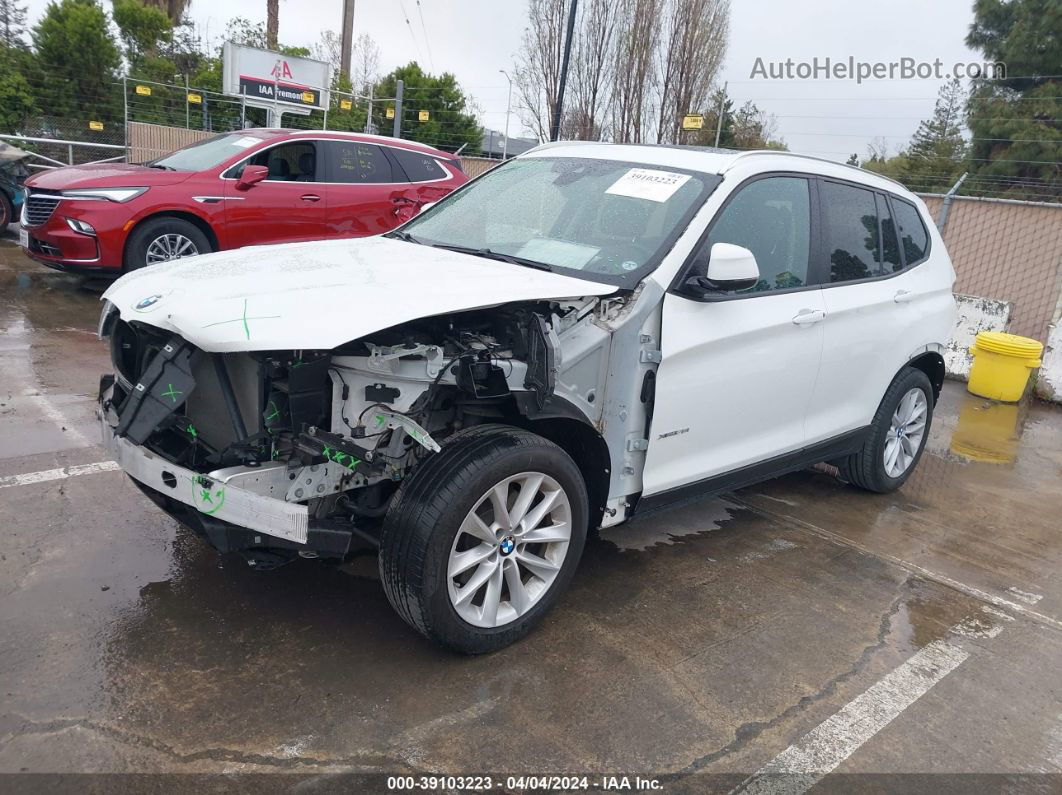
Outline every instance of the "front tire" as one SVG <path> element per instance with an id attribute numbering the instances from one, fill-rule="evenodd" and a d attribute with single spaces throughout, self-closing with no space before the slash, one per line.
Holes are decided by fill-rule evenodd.
<path id="1" fill-rule="evenodd" d="M 880 493 L 890 492 L 900 487 L 915 469 L 924 449 L 930 430 L 935 399 L 932 385 L 923 371 L 910 367 L 902 369 L 888 389 L 872 421 L 869 434 L 860 452 L 836 462 L 843 478 L 859 488 Z"/>
<path id="2" fill-rule="evenodd" d="M 403 484 L 385 520 L 381 539 L 380 574 L 389 602 L 406 622 L 431 640 L 463 653 L 478 654 L 501 649 L 528 633 L 557 600 L 573 576 L 585 542 L 588 518 L 586 487 L 577 466 L 561 448 L 532 432 L 492 424 L 457 433 Z"/>
<path id="3" fill-rule="evenodd" d="M 0 235 L 6 232 L 7 228 L 14 220 L 13 206 L 5 194 L 0 191 Z"/>
<path id="4" fill-rule="evenodd" d="M 124 265 L 126 272 L 171 260 L 208 253 L 212 252 L 212 247 L 206 235 L 196 226 L 190 222 L 180 218 L 170 217 L 160 217 L 148 220 L 137 227 L 129 237 L 125 250 Z"/>

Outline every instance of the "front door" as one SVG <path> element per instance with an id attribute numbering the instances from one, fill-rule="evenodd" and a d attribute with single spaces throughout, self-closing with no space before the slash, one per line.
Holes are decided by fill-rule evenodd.
<path id="1" fill-rule="evenodd" d="M 715 218 L 700 251 L 694 256 L 695 268 L 706 266 L 711 245 L 720 241 L 748 247 L 756 257 L 761 276 L 758 285 L 745 291 L 719 294 L 714 300 L 700 301 L 669 292 L 663 303 L 661 343 L 662 361 L 657 375 L 655 405 L 643 480 L 643 496 L 659 493 L 802 449 L 805 442 L 805 419 L 819 370 L 825 313 L 821 290 L 808 282 L 811 236 L 809 181 L 801 177 L 769 176 L 747 183 L 738 189 Z"/>
<path id="2" fill-rule="evenodd" d="M 222 246 L 227 249 L 256 244 L 326 239 L 329 235 L 327 223 L 327 186 L 318 176 L 318 141 L 292 141 L 258 152 L 245 163 L 226 172 L 225 191 L 225 224 L 220 232 L 223 236 Z M 270 170 L 267 179 L 247 189 L 238 189 L 236 179 L 243 165 L 264 165 Z"/>

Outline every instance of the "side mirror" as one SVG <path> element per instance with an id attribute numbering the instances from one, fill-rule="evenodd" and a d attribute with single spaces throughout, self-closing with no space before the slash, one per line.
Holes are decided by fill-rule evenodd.
<path id="1" fill-rule="evenodd" d="M 268 177 L 269 172 L 267 166 L 255 165 L 246 165 L 243 169 L 237 181 L 236 185 L 237 189 L 246 190 L 264 180 Z"/>
<path id="2" fill-rule="evenodd" d="M 754 254 L 748 249 L 737 245 L 725 243 L 714 243 L 711 248 L 706 276 L 694 276 L 686 282 L 686 286 L 695 292 L 702 294 L 741 290 L 755 286 L 759 280 L 760 273 Z"/>

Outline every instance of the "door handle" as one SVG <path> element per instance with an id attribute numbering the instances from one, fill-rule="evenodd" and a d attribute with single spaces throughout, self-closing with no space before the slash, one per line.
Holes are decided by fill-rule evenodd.
<path id="1" fill-rule="evenodd" d="M 894 294 L 894 302 L 899 303 L 906 303 L 911 301 L 914 297 L 914 293 L 908 290 L 900 289 Z"/>
<path id="2" fill-rule="evenodd" d="M 303 201 L 316 202 L 320 200 L 320 196 L 315 194 L 305 194 L 300 197 Z"/>
<path id="3" fill-rule="evenodd" d="M 792 322 L 797 325 L 804 326 L 820 322 L 825 319 L 826 313 L 822 310 L 801 309 L 792 319 Z"/>

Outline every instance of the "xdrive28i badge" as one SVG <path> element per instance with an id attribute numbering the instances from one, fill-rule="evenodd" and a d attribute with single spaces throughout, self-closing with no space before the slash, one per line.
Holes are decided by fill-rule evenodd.
<path id="1" fill-rule="evenodd" d="M 134 307 L 135 310 L 143 312 L 149 311 L 161 300 L 163 296 L 158 294 L 153 294 L 141 299 Z"/>

